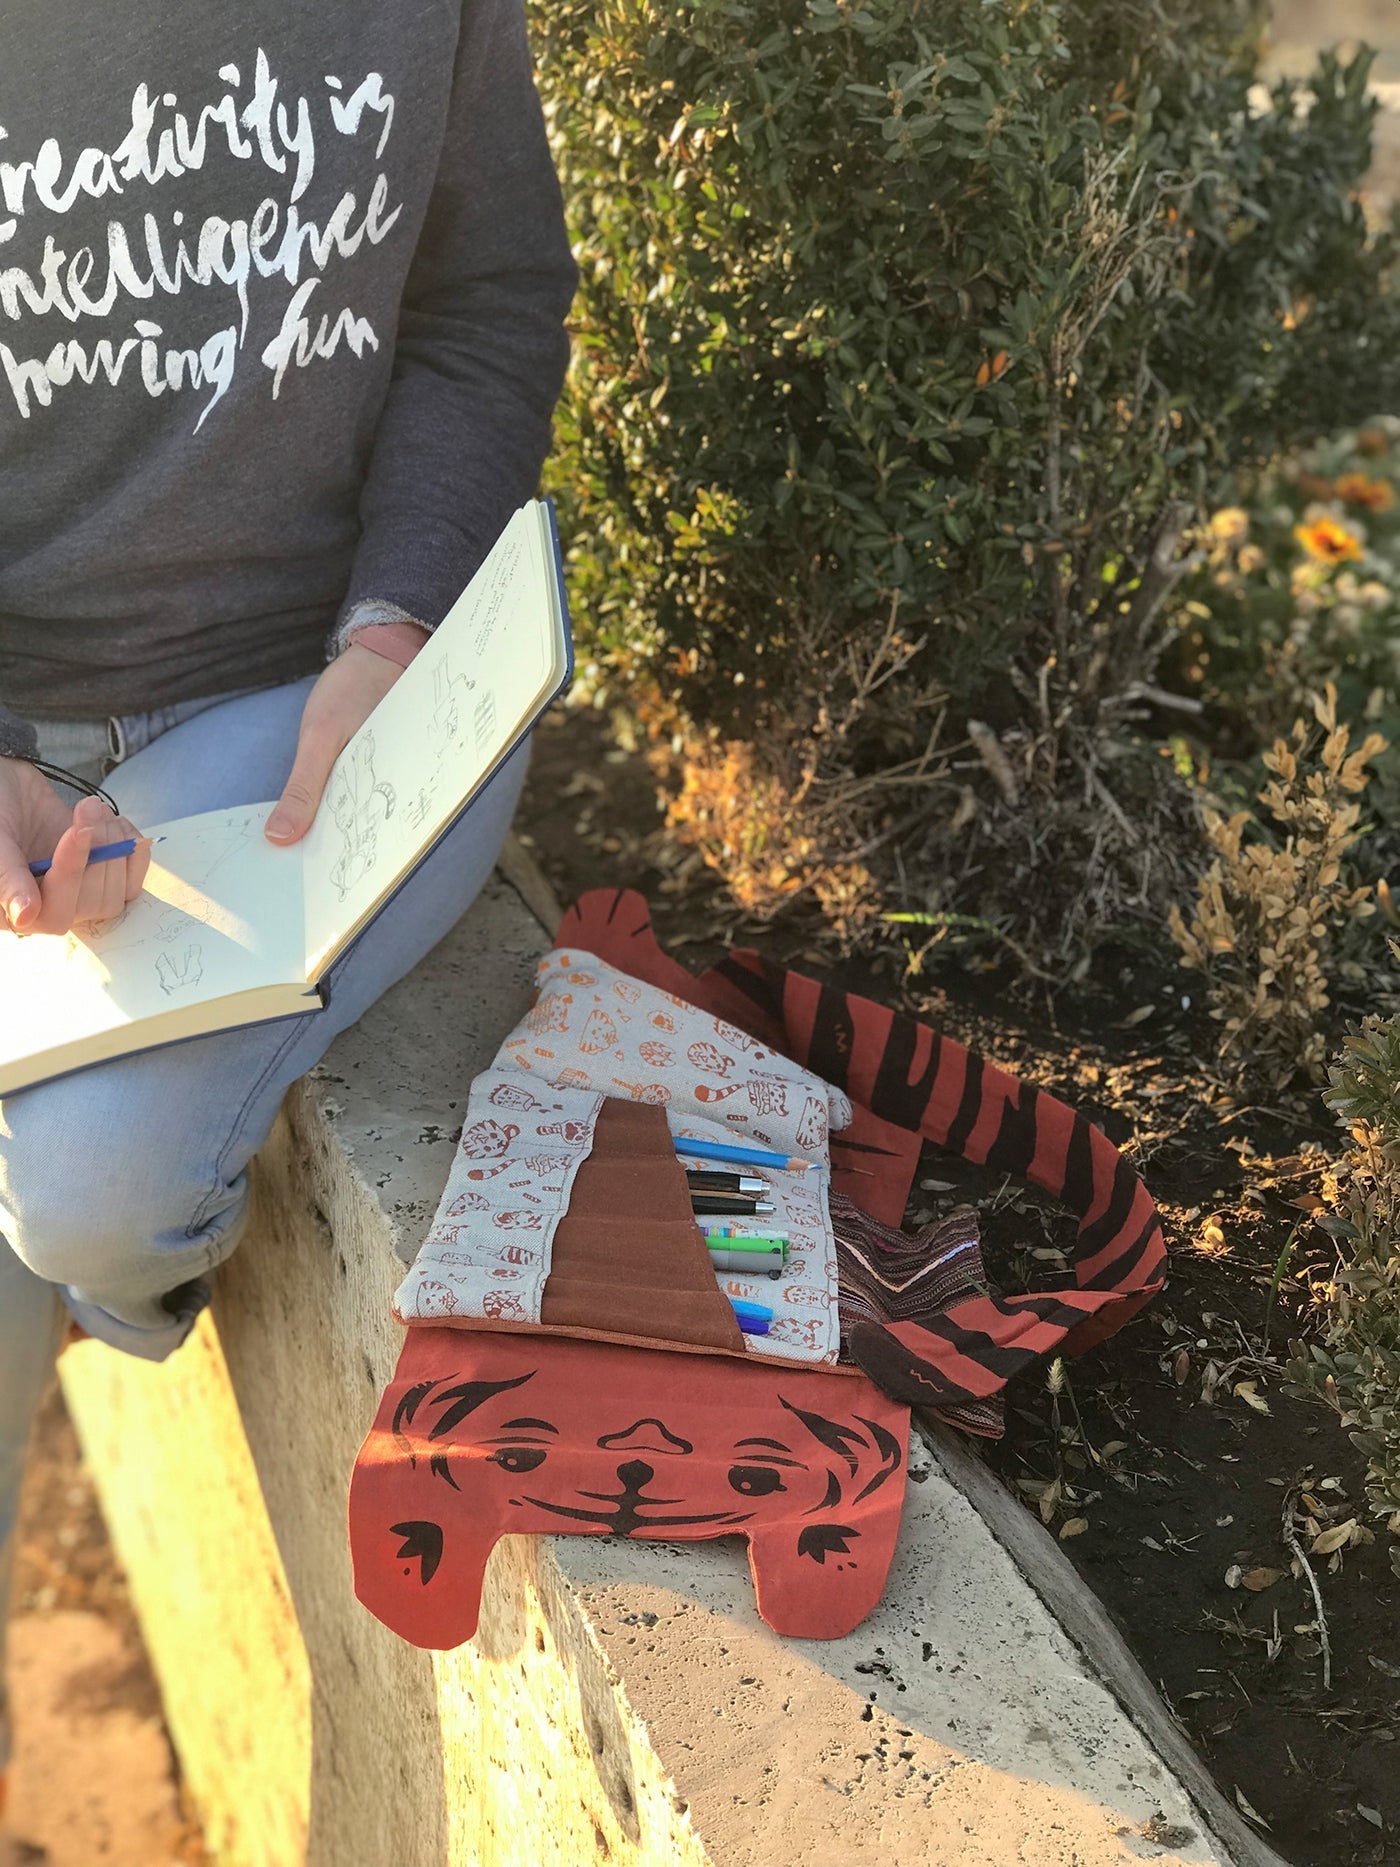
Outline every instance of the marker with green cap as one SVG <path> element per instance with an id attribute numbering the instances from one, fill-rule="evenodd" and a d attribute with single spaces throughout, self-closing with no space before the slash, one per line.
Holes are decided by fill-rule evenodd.
<path id="1" fill-rule="evenodd" d="M 765 1236 L 737 1236 L 720 1238 L 707 1238 L 707 1247 L 712 1250 L 720 1249 L 737 1253 L 756 1252 L 765 1254 L 776 1251 L 786 1260 L 788 1253 L 787 1242 L 781 1238 Z"/>

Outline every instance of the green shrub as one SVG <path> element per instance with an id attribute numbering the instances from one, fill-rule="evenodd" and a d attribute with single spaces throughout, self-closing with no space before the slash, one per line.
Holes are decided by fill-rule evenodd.
<path id="1" fill-rule="evenodd" d="M 1388 240 L 1368 238 L 1354 191 L 1370 154 L 1365 61 L 1322 64 L 1310 113 L 1281 87 L 1267 113 L 1248 104 L 1253 63 L 1244 10 L 1229 0 L 1111 6 L 1068 0 L 748 0 L 536 0 L 542 78 L 583 270 L 576 357 L 554 465 L 590 677 L 716 761 L 728 736 L 749 741 L 784 805 L 771 837 L 799 823 L 806 848 L 901 862 L 914 879 L 906 905 L 945 906 L 953 896 L 1070 946 L 1133 901 L 1157 915 L 1170 867 L 1151 810 L 1187 831 L 1165 763 L 1142 756 L 1132 730 L 1161 653 L 1183 528 L 1235 469 L 1346 415 L 1361 386 L 1374 399 L 1400 371 L 1400 318 L 1387 288 Z M 935 885 L 955 848 L 968 880 Z M 1019 852 L 988 868 L 978 851 Z"/>

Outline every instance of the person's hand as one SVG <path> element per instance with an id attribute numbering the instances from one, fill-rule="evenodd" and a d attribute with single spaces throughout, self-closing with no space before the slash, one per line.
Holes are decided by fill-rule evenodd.
<path id="1" fill-rule="evenodd" d="M 82 798 L 72 810 L 33 765 L 18 759 L 0 758 L 0 932 L 62 934 L 78 925 L 114 918 L 140 894 L 150 862 L 150 844 L 125 817 L 115 816 L 98 798 Z M 132 856 L 87 867 L 91 847 L 130 838 L 139 839 Z M 30 875 L 28 864 L 49 857 L 53 866 L 41 879 Z"/>
<path id="2" fill-rule="evenodd" d="M 280 799 L 268 819 L 265 832 L 269 840 L 285 846 L 299 841 L 310 829 L 334 763 L 347 744 L 403 671 L 400 665 L 353 642 L 324 670 L 309 695 L 303 712 L 294 764 Z"/>

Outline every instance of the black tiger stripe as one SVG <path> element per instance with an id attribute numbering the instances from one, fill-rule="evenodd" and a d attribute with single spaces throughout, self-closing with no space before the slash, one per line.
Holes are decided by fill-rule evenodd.
<path id="1" fill-rule="evenodd" d="M 983 1103 L 983 1077 L 986 1066 L 983 1058 L 975 1052 L 968 1052 L 966 1074 L 958 1109 L 950 1126 L 943 1145 L 951 1152 L 965 1156 L 967 1141 L 977 1121 Z M 939 1045 L 940 1057 L 943 1048 Z"/>
<path id="2" fill-rule="evenodd" d="M 915 1353 L 881 1326 L 865 1322 L 851 1330 L 847 1345 L 856 1364 L 886 1393 L 913 1406 L 979 1405 L 986 1399 L 953 1379 L 943 1368 Z"/>
<path id="3" fill-rule="evenodd" d="M 855 1029 L 850 995 L 839 987 L 823 981 L 813 1023 L 806 1066 L 830 1083 L 844 1090 L 847 1085 L 855 1044 Z"/>
<path id="4" fill-rule="evenodd" d="M 1075 1293 L 1067 1291 L 1060 1293 L 1033 1294 L 1015 1299 L 1004 1297 L 992 1297 L 990 1303 L 995 1312 L 1014 1322 L 1030 1316 L 1036 1325 L 1066 1328 L 1077 1326 L 1092 1310 L 1076 1301 Z"/>
<path id="5" fill-rule="evenodd" d="M 917 1325 L 922 1333 L 933 1336 L 967 1360 L 995 1375 L 1004 1382 L 1040 1356 L 1040 1350 L 997 1343 L 984 1331 L 958 1323 L 949 1313 Z M 1074 1324 L 1084 1319 L 1082 1311 L 1071 1312 Z"/>
<path id="6" fill-rule="evenodd" d="M 1021 1094 L 1018 1108 L 1008 1096 L 1003 1105 L 1001 1121 L 987 1158 L 987 1165 L 997 1171 L 1005 1172 L 1022 1179 L 1026 1178 L 1036 1152 L 1039 1130 L 1039 1093 L 1033 1086 L 1022 1082 L 1019 1086 Z"/>
<path id="7" fill-rule="evenodd" d="M 1074 1254 L 1080 1259 L 1091 1257 L 1109 1245 L 1128 1226 L 1141 1182 L 1139 1177 L 1124 1157 L 1120 1153 L 1116 1160 L 1110 1197 L 1104 1213 L 1097 1219 L 1080 1230 Z"/>
<path id="8" fill-rule="evenodd" d="M 880 1059 L 869 1107 L 874 1114 L 897 1125 L 916 1129 L 922 1124 L 938 1073 L 943 1040 L 935 1036 L 929 1046 L 929 1060 L 917 1077 L 910 1076 L 922 1027 L 912 1019 L 896 1016 L 892 1021 Z"/>
<path id="9" fill-rule="evenodd" d="M 1165 1252 L 1165 1244 L 1158 1214 L 1152 1210 L 1131 1241 L 1120 1254 L 1103 1265 L 1083 1284 L 1082 1288 L 1094 1290 L 1108 1290 L 1134 1279 L 1144 1259 L 1156 1243 Z"/>
<path id="10" fill-rule="evenodd" d="M 985 1331 L 958 1323 L 951 1312 L 918 1325 L 922 1333 L 935 1337 L 965 1359 L 995 1375 L 1002 1383 L 1044 1357 L 1044 1347 L 997 1342 Z M 1072 1296 L 1060 1297 L 1049 1295 L 1012 1305 L 1004 1300 L 993 1300 L 994 1310 L 1015 1322 L 1025 1321 L 1032 1327 L 1051 1327 L 1065 1334 L 1095 1313 L 1092 1307 L 1075 1303 Z"/>
<path id="11" fill-rule="evenodd" d="M 630 890 L 618 889 L 614 894 L 608 911 L 607 922 L 611 925 Z M 651 925 L 649 911 L 645 918 L 633 932 L 643 931 Z"/>
<path id="12" fill-rule="evenodd" d="M 783 975 L 761 960 L 757 967 L 745 963 L 731 952 L 718 962 L 714 971 L 747 998 L 757 1010 L 772 1020 L 781 1020 L 783 1005 Z"/>
<path id="13" fill-rule="evenodd" d="M 1076 1112 L 1066 1154 L 1063 1186 L 1059 1195 L 1081 1215 L 1087 1213 L 1092 1202 L 1094 1183 L 1094 1128 L 1086 1118 Z"/>

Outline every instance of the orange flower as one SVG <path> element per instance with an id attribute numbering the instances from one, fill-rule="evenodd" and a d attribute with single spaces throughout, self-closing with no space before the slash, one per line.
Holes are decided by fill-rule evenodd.
<path id="1" fill-rule="evenodd" d="M 1363 553 L 1360 538 L 1338 520 L 1324 514 L 1311 523 L 1294 526 L 1294 535 L 1311 558 L 1329 566 L 1361 559 Z"/>
<path id="2" fill-rule="evenodd" d="M 1396 502 L 1394 485 L 1386 479 L 1372 477 L 1362 472 L 1352 472 L 1340 476 L 1335 483 L 1335 494 L 1348 503 L 1358 505 L 1372 512 L 1386 511 Z"/>

